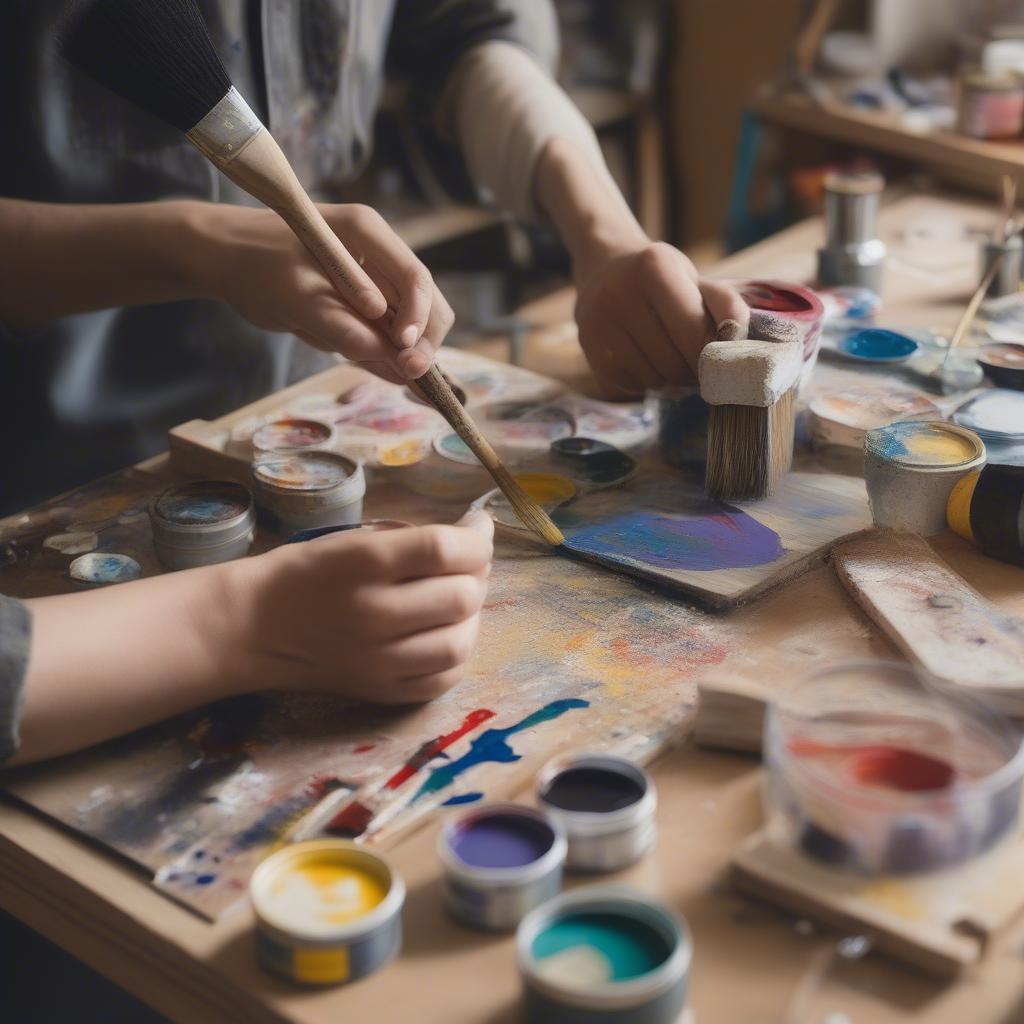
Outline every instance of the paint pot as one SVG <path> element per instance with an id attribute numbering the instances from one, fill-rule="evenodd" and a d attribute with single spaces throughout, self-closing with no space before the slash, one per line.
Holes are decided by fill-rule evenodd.
<path id="1" fill-rule="evenodd" d="M 824 183 L 825 227 L 826 235 L 825 244 L 818 252 L 817 280 L 823 285 L 860 286 L 880 294 L 887 247 L 877 236 L 877 214 L 885 179 L 873 170 L 839 170 L 827 174 Z"/>
<path id="2" fill-rule="evenodd" d="M 971 542 L 979 545 L 987 556 L 1014 563 L 1024 564 L 1024 465 L 999 465 L 990 463 L 980 470 L 976 470 L 959 480 L 951 493 L 947 510 L 947 521 L 950 529 Z"/>
<path id="3" fill-rule="evenodd" d="M 362 466 L 346 456 L 332 452 L 310 451 L 291 454 L 268 454 L 257 460 L 253 467 L 254 490 L 257 503 L 271 515 L 282 528 L 290 532 L 327 526 L 343 525 L 360 522 L 366 485 Z"/>
<path id="4" fill-rule="evenodd" d="M 820 393 L 809 405 L 809 430 L 813 446 L 819 450 L 836 447 L 863 451 L 866 434 L 870 430 L 903 420 L 941 420 L 942 416 L 938 406 L 922 393 L 903 388 L 894 388 L 873 394 L 858 390 Z"/>
<path id="5" fill-rule="evenodd" d="M 515 927 L 526 914 L 558 893 L 567 849 L 566 837 L 560 824 L 544 811 L 509 803 L 480 805 L 454 815 L 446 821 L 439 836 L 438 849 L 445 873 L 445 898 L 447 907 L 456 918 L 474 927 L 490 930 L 507 930 Z"/>
<path id="6" fill-rule="evenodd" d="M 969 70 L 961 75 L 958 84 L 958 129 L 962 134 L 979 139 L 992 139 L 1013 138 L 1019 136 L 1024 126 L 1024 85 L 1017 75 L 1005 73 L 997 74 L 976 70 Z"/>
<path id="7" fill-rule="evenodd" d="M 1002 343 L 983 346 L 978 356 L 978 361 L 986 377 L 998 388 L 1024 390 L 1024 345 Z M 1024 432 L 1024 421 L 1020 426 Z"/>
<path id="8" fill-rule="evenodd" d="M 546 453 L 554 440 L 574 435 L 576 429 L 575 418 L 570 410 L 560 405 L 543 402 L 500 402 L 479 406 L 473 413 L 482 432 L 503 457 L 514 458 Z"/>
<path id="9" fill-rule="evenodd" d="M 953 420 L 958 424 L 975 432 L 986 441 L 1015 442 L 1024 441 L 1024 394 L 1014 390 L 1004 389 L 992 389 L 981 394 L 967 402 L 954 413 Z"/>
<path id="10" fill-rule="evenodd" d="M 980 247 L 981 260 L 979 284 L 989 272 L 994 262 L 998 261 L 998 266 L 985 294 L 987 298 L 994 299 L 1016 294 L 1020 289 L 1022 273 L 1022 258 L 1024 258 L 1024 244 L 1019 234 L 1012 234 L 1004 241 L 987 241 Z"/>
<path id="11" fill-rule="evenodd" d="M 769 705 L 765 727 L 766 783 L 763 795 L 770 838 L 830 867 L 873 875 L 915 873 L 953 865 L 981 854 L 1018 830 L 1024 751 L 1017 728 L 988 705 L 962 691 L 933 683 L 904 662 L 864 661 L 844 664 L 813 674 L 784 689 Z"/>
<path id="12" fill-rule="evenodd" d="M 687 925 L 669 909 L 627 888 L 603 886 L 561 895 L 532 912 L 520 925 L 516 939 L 518 964 L 525 990 L 525 1021 L 534 1024 L 678 1024 L 686 1004 L 692 943 Z"/>
<path id="13" fill-rule="evenodd" d="M 386 860 L 346 840 L 323 839 L 292 844 L 272 854 L 260 863 L 251 878 L 250 893 L 257 920 L 258 956 L 266 968 L 290 980 L 313 985 L 330 985 L 351 982 L 376 970 L 396 956 L 401 944 L 401 911 L 405 896 L 405 884 Z"/>
<path id="14" fill-rule="evenodd" d="M 804 370 L 800 382 L 807 379 L 816 361 L 824 318 L 824 306 L 814 291 L 805 286 L 770 280 L 756 280 L 742 283 L 738 286 L 741 295 L 752 311 L 772 314 L 794 325 L 804 349 Z"/>
<path id="15" fill-rule="evenodd" d="M 476 498 L 493 486 L 492 478 L 474 454 L 455 432 L 445 431 L 434 437 L 432 444 L 434 455 L 416 466 L 413 472 L 408 475 L 409 486 L 419 493 L 455 500 Z"/>
<path id="16" fill-rule="evenodd" d="M 109 552 L 94 552 L 80 555 L 70 563 L 69 574 L 75 582 L 96 586 L 127 582 L 138 578 L 141 574 L 141 565 L 133 558 L 124 554 Z"/>
<path id="17" fill-rule="evenodd" d="M 837 340 L 836 347 L 838 351 L 849 358 L 864 362 L 877 363 L 897 363 L 906 361 L 919 351 L 919 343 L 907 336 L 894 331 L 878 328 L 862 328 L 851 332 Z"/>
<path id="18" fill-rule="evenodd" d="M 550 514 L 573 499 L 577 493 L 576 485 L 567 477 L 552 473 L 528 472 L 515 474 L 514 478 L 530 498 Z M 487 496 L 482 508 L 499 524 L 512 529 L 523 530 L 528 529 L 519 518 L 508 499 L 500 489 L 493 489 Z"/>
<path id="19" fill-rule="evenodd" d="M 958 480 L 984 464 L 986 457 L 984 444 L 978 435 L 962 427 L 940 422 L 903 421 L 869 431 L 866 435 L 864 469 L 870 507 L 875 526 L 906 530 L 926 536 L 938 534 L 946 528 L 946 511 L 951 491 Z"/>
<path id="20" fill-rule="evenodd" d="M 310 450 L 323 450 L 331 447 L 336 439 L 334 428 L 329 424 L 318 420 L 303 418 L 283 418 L 271 422 L 261 427 L 253 434 L 252 442 L 255 453 L 289 453 Z"/>
<path id="21" fill-rule="evenodd" d="M 616 485 L 626 480 L 635 473 L 637 466 L 635 459 L 611 445 L 591 438 L 576 436 L 555 440 L 550 447 L 550 455 L 553 461 L 565 470 L 579 484 L 597 489 Z"/>
<path id="22" fill-rule="evenodd" d="M 246 555 L 253 540 L 255 528 L 255 511 L 250 491 L 238 483 L 222 481 L 197 481 L 172 485 L 157 494 L 150 503 L 149 514 L 155 550 L 162 564 L 172 570 L 189 568 L 223 562 Z"/>
<path id="23" fill-rule="evenodd" d="M 644 770 L 627 759 L 613 755 L 584 753 L 556 759 L 543 768 L 538 778 L 537 794 L 540 804 L 564 827 L 568 840 L 567 867 L 583 871 L 616 871 L 637 861 L 653 846 L 656 836 L 655 815 L 657 800 L 653 781 Z"/>

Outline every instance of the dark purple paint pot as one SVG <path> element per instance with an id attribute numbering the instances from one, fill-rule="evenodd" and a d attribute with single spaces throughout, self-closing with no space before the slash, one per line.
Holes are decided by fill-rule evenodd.
<path id="1" fill-rule="evenodd" d="M 559 892 L 567 845 L 562 827 L 545 812 L 513 804 L 494 804 L 473 808 L 452 816 L 446 823 L 439 839 L 439 854 L 445 868 L 446 904 L 455 917 L 476 927 L 498 930 L 514 928 L 526 913 Z"/>

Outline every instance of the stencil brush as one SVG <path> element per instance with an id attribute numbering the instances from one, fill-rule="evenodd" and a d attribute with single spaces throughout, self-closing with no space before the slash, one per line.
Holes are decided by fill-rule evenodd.
<path id="1" fill-rule="evenodd" d="M 358 315 L 374 322 L 387 314 L 387 300 L 330 228 L 297 178 L 280 147 L 231 82 L 215 50 L 195 0 L 85 0 L 75 6 L 62 31 L 62 50 L 69 61 L 95 80 L 181 130 L 195 147 L 231 180 L 281 216 L 319 264 L 342 297 Z M 539 505 L 515 481 L 465 411 L 435 363 L 416 383 L 493 477 L 524 524 L 553 546 L 563 543 L 564 536 Z"/>
<path id="2" fill-rule="evenodd" d="M 803 348 L 794 325 L 775 317 L 765 316 L 752 321 L 752 331 L 762 338 L 741 340 L 734 337 L 739 326 L 729 320 L 720 326 L 717 340 L 706 345 L 701 355 L 698 370 L 701 396 L 710 405 L 705 486 L 708 496 L 725 500 L 759 499 L 772 495 L 782 475 L 791 467 L 793 453 L 796 391 L 803 365 Z"/>

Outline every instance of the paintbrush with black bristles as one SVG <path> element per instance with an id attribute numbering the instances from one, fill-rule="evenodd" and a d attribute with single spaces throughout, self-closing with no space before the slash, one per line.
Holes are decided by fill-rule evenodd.
<path id="1" fill-rule="evenodd" d="M 387 314 L 387 301 L 328 225 L 296 177 L 283 152 L 232 83 L 215 50 L 195 0 L 84 0 L 74 6 L 61 31 L 63 53 L 72 64 L 108 88 L 178 128 L 226 176 L 281 216 L 319 264 L 344 300 L 361 316 L 373 322 Z M 565 542 L 561 531 L 513 478 L 456 397 L 435 363 L 415 382 L 490 473 L 524 524 L 553 546 Z"/>

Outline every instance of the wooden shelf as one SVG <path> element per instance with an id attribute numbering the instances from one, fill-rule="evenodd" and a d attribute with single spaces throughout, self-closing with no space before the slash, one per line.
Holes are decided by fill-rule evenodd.
<path id="1" fill-rule="evenodd" d="M 924 134 L 915 133 L 905 128 L 894 114 L 863 111 L 843 105 L 820 106 L 801 95 L 766 95 L 756 99 L 751 107 L 764 121 L 790 129 L 895 156 L 959 174 L 996 178 L 1006 173 L 1024 181 L 1024 140 L 1000 142 L 973 139 L 947 130 L 937 130 Z"/>

